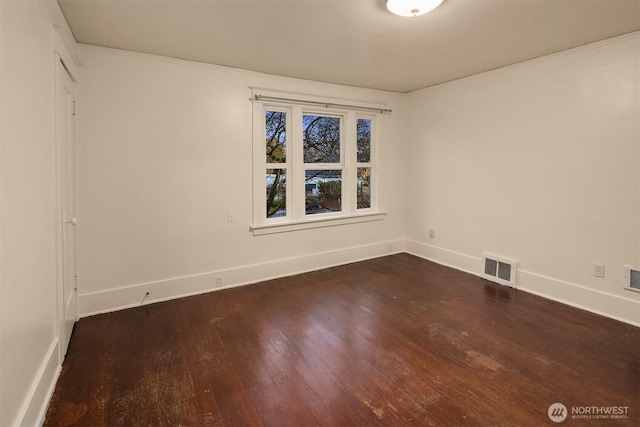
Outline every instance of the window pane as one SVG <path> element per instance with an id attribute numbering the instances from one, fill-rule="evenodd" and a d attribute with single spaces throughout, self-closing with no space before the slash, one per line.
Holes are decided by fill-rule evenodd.
<path id="1" fill-rule="evenodd" d="M 303 139 L 304 163 L 340 163 L 340 118 L 311 115 L 303 115 Z"/>
<path id="2" fill-rule="evenodd" d="M 314 214 L 341 211 L 342 170 L 307 170 L 305 173 L 306 213 L 307 214 Z"/>
<path id="3" fill-rule="evenodd" d="M 357 168 L 357 209 L 363 209 L 371 207 L 371 168 Z"/>
<path id="4" fill-rule="evenodd" d="M 371 148 L 371 119 L 357 119 L 357 162 L 362 163 L 369 163 L 371 160 L 370 152 Z"/>
<path id="5" fill-rule="evenodd" d="M 267 218 L 280 217 L 286 216 L 286 169 L 266 169 L 266 214 Z"/>
<path id="6" fill-rule="evenodd" d="M 270 111 L 266 111 L 265 117 L 266 139 L 266 163 L 286 163 L 286 112 Z"/>

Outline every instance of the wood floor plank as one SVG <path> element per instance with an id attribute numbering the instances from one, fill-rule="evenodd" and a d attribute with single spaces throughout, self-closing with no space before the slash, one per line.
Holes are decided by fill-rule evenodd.
<path id="1" fill-rule="evenodd" d="M 65 362 L 47 413 L 44 426 L 196 425 L 213 426 L 529 426 L 552 425 L 546 410 L 556 401 L 571 406 L 628 406 L 626 418 L 601 420 L 567 420 L 567 425 L 640 426 L 640 329 L 515 290 L 404 253 L 284 278 L 82 319 L 76 326 Z"/>

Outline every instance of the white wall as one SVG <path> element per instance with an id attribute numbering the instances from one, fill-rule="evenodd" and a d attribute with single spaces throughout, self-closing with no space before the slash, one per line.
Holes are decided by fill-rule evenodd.
<path id="1" fill-rule="evenodd" d="M 389 243 L 396 252 L 402 250 L 404 211 L 402 163 L 404 158 L 403 96 L 391 93 L 309 82 L 82 45 L 83 80 L 80 86 L 78 142 L 78 234 L 80 311 L 82 315 L 139 304 L 147 291 L 151 301 L 215 289 L 215 276 L 223 276 L 223 286 L 231 286 L 389 253 Z M 380 208 L 388 214 L 382 221 L 253 237 L 249 230 L 252 214 L 252 109 L 249 86 L 388 104 L 394 113 L 379 117 L 379 140 Z M 235 211 L 236 223 L 227 223 L 228 210 Z"/>
<path id="2" fill-rule="evenodd" d="M 55 194 L 54 83 L 53 23 L 65 24 L 56 1 L 5 1 L 0 3 L 0 50 L 2 58 L 0 74 L 1 150 L 0 159 L 1 207 L 0 220 L 0 279 L 1 283 L 0 330 L 0 426 L 19 424 L 36 425 L 44 409 L 60 363 L 57 348 L 57 330 L 55 226 Z"/>
<path id="3" fill-rule="evenodd" d="M 623 268 L 625 264 L 640 266 L 640 185 L 639 36 L 635 34 L 414 92 L 408 96 L 407 188 L 406 234 L 408 251 L 478 274 L 482 271 L 480 259 L 483 250 L 516 259 L 520 262 L 519 288 L 640 325 L 640 295 L 623 289 Z M 593 277 L 593 263 L 605 264 L 605 278 Z M 435 229 L 435 239 L 428 238 L 428 229 Z"/>

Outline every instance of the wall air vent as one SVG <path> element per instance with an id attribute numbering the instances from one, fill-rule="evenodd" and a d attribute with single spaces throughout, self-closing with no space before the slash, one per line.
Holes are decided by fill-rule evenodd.
<path id="1" fill-rule="evenodd" d="M 507 258 L 488 253 L 483 253 L 483 272 L 482 277 L 488 280 L 504 285 L 516 288 L 517 268 L 517 261 Z"/>
<path id="2" fill-rule="evenodd" d="M 640 268 L 631 267 L 629 266 L 625 266 L 626 271 L 625 272 L 625 288 L 633 291 L 640 292 Z"/>

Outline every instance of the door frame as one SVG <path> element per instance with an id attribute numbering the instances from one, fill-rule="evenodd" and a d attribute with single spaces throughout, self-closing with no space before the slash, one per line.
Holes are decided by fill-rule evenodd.
<path id="1" fill-rule="evenodd" d="M 58 92 L 60 63 L 73 82 L 76 92 L 78 85 L 79 69 L 81 62 L 75 50 L 75 41 L 69 31 L 63 25 L 53 24 L 54 47 L 53 64 L 54 86 L 54 120 L 55 126 L 54 130 L 55 152 L 55 181 L 56 203 L 55 213 L 56 235 L 56 278 L 55 283 L 57 296 L 56 301 L 58 349 L 59 365 L 64 361 L 68 345 L 66 338 L 64 287 L 64 223 L 66 219 L 63 216 L 63 165 L 62 154 L 63 146 L 59 140 L 58 129 Z M 75 318 L 78 319 L 78 307 L 76 301 L 76 309 Z M 75 135 L 75 126 L 72 126 L 72 134 Z"/>

